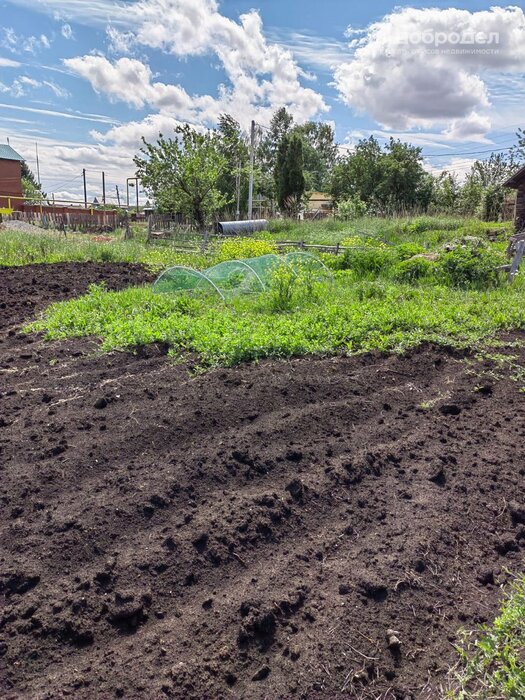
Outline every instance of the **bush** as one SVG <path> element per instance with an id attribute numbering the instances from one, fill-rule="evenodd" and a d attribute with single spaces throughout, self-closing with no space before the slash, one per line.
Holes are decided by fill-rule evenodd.
<path id="1" fill-rule="evenodd" d="M 409 259 L 403 260 L 395 265 L 393 269 L 393 276 L 397 281 L 405 283 L 413 283 L 425 277 L 430 277 L 436 265 L 424 257 L 415 257 Z"/>
<path id="2" fill-rule="evenodd" d="M 352 269 L 357 275 L 362 276 L 372 275 L 376 276 L 388 269 L 392 265 L 395 260 L 395 253 L 392 249 L 368 247 L 368 248 L 346 250 L 343 257 L 343 269 Z"/>
<path id="3" fill-rule="evenodd" d="M 367 209 L 366 205 L 357 194 L 355 194 L 349 198 L 340 202 L 337 207 L 337 217 L 343 220 L 347 220 L 359 218 L 365 215 Z"/>
<path id="4" fill-rule="evenodd" d="M 416 255 L 423 253 L 425 250 L 423 246 L 417 243 L 403 243 L 395 246 L 395 251 L 397 258 L 401 261 L 408 260 Z"/>
<path id="5" fill-rule="evenodd" d="M 495 268 L 502 262 L 500 258 L 484 248 L 476 248 L 464 246 L 459 246 L 449 252 L 442 255 L 438 262 L 438 269 L 444 281 L 452 286 L 465 288 L 472 287 L 484 288 L 496 286 L 500 280 L 500 275 Z"/>
<path id="6" fill-rule="evenodd" d="M 246 237 L 236 237 L 227 239 L 220 243 L 217 252 L 216 262 L 221 262 L 231 260 L 257 257 L 268 254 L 277 254 L 278 250 L 274 243 L 270 241 L 254 239 Z"/>

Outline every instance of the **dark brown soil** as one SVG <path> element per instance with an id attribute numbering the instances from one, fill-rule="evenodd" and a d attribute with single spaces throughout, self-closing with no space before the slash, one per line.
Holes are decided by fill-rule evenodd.
<path id="1" fill-rule="evenodd" d="M 18 267 L 0 267 L 0 328 L 5 328 L 32 318 L 36 313 L 55 301 L 73 298 L 85 293 L 89 284 L 104 281 L 109 289 L 120 289 L 128 286 L 151 282 L 155 277 L 141 265 L 122 263 L 102 263 L 88 262 L 82 263 L 37 264 Z"/>
<path id="2" fill-rule="evenodd" d="M 524 400 L 517 382 L 491 374 L 492 365 L 429 346 L 404 355 L 267 362 L 193 377 L 157 352 L 94 356 L 95 342 L 44 343 L 41 338 L 0 332 L 0 696 L 4 699 L 107 699 L 324 698 L 437 699 L 455 655 L 456 630 L 489 621 L 497 609 L 499 585 L 522 564 L 525 541 L 523 482 L 525 473 Z M 8 284 L 23 313 L 26 290 L 38 308 L 41 295 L 57 299 L 36 275 L 33 286 Z M 82 266 L 71 266 L 86 285 Z M 525 363 L 525 349 L 512 349 Z M 98 265 L 95 280 L 105 277 Z"/>

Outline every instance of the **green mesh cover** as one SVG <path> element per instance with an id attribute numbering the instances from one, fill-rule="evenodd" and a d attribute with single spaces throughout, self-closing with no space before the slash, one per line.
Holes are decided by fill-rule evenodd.
<path id="1" fill-rule="evenodd" d="M 281 265 L 288 265 L 298 274 L 305 272 L 316 277 L 331 276 L 330 271 L 319 259 L 307 253 L 299 252 L 293 252 L 283 256 L 270 254 L 242 260 L 234 260 L 222 262 L 202 271 L 182 266 L 175 266 L 166 270 L 158 277 L 153 286 L 154 292 L 169 293 L 216 294 L 224 298 L 231 295 L 256 293 L 264 291 L 270 284 L 274 270 Z"/>

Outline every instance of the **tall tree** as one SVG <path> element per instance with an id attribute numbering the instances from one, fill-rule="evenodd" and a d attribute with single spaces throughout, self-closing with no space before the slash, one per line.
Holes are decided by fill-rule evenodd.
<path id="1" fill-rule="evenodd" d="M 291 214 L 297 214 L 305 191 L 305 179 L 303 171 L 303 142 L 301 137 L 297 134 L 293 133 L 293 135 L 283 138 L 279 146 L 275 174 L 275 179 L 277 187 L 278 201 L 280 208 Z"/>
<path id="2" fill-rule="evenodd" d="M 140 150 L 140 155 L 135 156 L 134 161 L 137 168 L 137 174 L 149 196 L 154 198 L 159 209 L 166 212 L 181 212 L 193 218 L 199 229 L 203 230 L 211 216 L 228 203 L 228 198 L 219 189 L 219 180 L 227 165 L 227 159 L 221 150 L 219 136 L 214 132 L 199 133 L 186 124 L 175 128 L 176 139 L 165 138 L 160 134 L 156 144 L 148 144 L 143 137 L 144 146 Z"/>
<path id="3" fill-rule="evenodd" d="M 303 143 L 304 172 L 306 181 L 306 189 L 311 190 L 325 191 L 329 189 L 331 173 L 336 160 L 337 149 L 334 131 L 329 123 L 308 121 L 304 124 L 293 127 L 292 133 L 296 133 L 302 137 Z"/>
<path id="4" fill-rule="evenodd" d="M 276 168 L 279 148 L 284 139 L 288 135 L 293 124 L 293 117 L 284 106 L 275 112 L 270 122 L 269 129 L 263 130 L 259 136 L 256 157 L 257 170 L 256 177 L 258 191 L 264 196 L 269 199 L 277 199 L 277 192 L 275 180 L 273 176 Z"/>

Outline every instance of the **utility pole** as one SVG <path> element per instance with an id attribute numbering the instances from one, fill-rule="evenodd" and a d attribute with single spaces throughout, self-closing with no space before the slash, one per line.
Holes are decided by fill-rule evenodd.
<path id="1" fill-rule="evenodd" d="M 248 203 L 248 220 L 252 220 L 253 198 L 253 191 L 254 169 L 254 162 L 255 140 L 255 121 L 253 120 L 251 121 L 250 144 L 250 167 L 249 180 Z"/>
<path id="2" fill-rule="evenodd" d="M 236 220 L 238 221 L 240 218 L 240 191 L 241 169 L 241 164 L 239 160 L 237 169 L 236 180 Z"/>
<path id="3" fill-rule="evenodd" d="M 83 172 L 83 179 L 84 197 L 84 201 L 85 207 L 87 210 L 87 195 L 86 176 L 86 170 L 84 167 Z"/>
<path id="4" fill-rule="evenodd" d="M 116 192 L 118 204 L 119 209 L 121 206 L 120 197 L 118 185 L 115 185 L 116 189 Z"/>
<path id="5" fill-rule="evenodd" d="M 105 174 L 103 170 L 102 173 L 102 201 L 104 206 L 106 204 L 106 200 L 105 181 Z"/>
<path id="6" fill-rule="evenodd" d="M 139 195 L 138 178 L 136 178 L 135 186 L 136 188 L 136 209 L 137 215 L 139 212 Z"/>
<path id="7" fill-rule="evenodd" d="M 36 141 L 35 143 L 36 155 L 37 175 L 38 182 L 39 186 L 41 185 L 40 174 L 39 165 L 38 146 Z"/>

